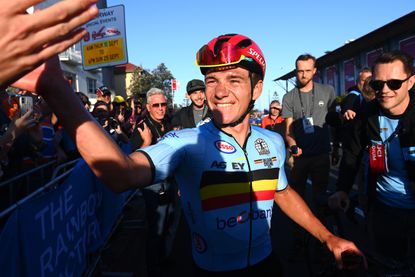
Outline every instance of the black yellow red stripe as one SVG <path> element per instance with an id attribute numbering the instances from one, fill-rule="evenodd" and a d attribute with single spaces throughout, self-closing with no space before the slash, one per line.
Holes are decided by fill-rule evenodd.
<path id="1" fill-rule="evenodd" d="M 243 172 L 223 172 L 213 171 L 205 172 L 202 177 L 202 181 L 200 189 L 200 194 L 202 202 L 202 206 L 204 210 L 212 210 L 247 203 L 250 201 L 250 195 L 251 189 L 250 184 L 252 179 L 252 200 L 255 201 L 269 200 L 273 199 L 275 191 L 277 190 L 279 169 L 272 168 L 274 169 L 264 169 L 253 171 L 249 173 Z"/>

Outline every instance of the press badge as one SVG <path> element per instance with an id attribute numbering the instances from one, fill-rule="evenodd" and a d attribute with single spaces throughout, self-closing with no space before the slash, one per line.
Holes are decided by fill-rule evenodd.
<path id="1" fill-rule="evenodd" d="M 303 117 L 302 120 L 304 132 L 307 134 L 311 134 L 314 133 L 314 129 L 313 118 L 311 117 Z"/>
<path id="2" fill-rule="evenodd" d="M 387 164 L 387 158 L 385 146 L 383 143 L 378 143 L 376 144 L 372 144 L 369 148 L 369 159 L 370 163 L 369 163 L 371 171 L 372 172 L 376 174 L 384 174 L 388 171 Z"/>

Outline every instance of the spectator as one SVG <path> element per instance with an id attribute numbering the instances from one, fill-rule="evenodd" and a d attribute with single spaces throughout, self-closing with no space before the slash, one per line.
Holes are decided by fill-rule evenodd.
<path id="1" fill-rule="evenodd" d="M 171 228 L 177 228 L 176 224 L 172 224 L 177 210 L 175 210 L 177 200 L 177 187 L 168 180 L 161 180 L 163 181 L 141 189 L 146 205 L 146 215 L 148 231 L 147 232 L 147 252 L 147 269 L 150 276 L 160 276 L 161 272 L 161 263 L 168 257 L 174 236 L 166 236 L 166 234 L 171 234 L 176 232 Z M 164 134 L 171 130 L 166 118 L 167 104 L 167 99 L 163 91 L 157 88 L 152 88 L 146 93 L 148 115 L 145 117 L 143 125 L 137 127 L 134 131 L 131 141 L 133 151 L 146 146 L 155 144 L 162 138 Z"/>
<path id="2" fill-rule="evenodd" d="M 325 121 L 327 113 L 335 110 L 335 92 L 332 86 L 320 84 L 313 81 L 313 77 L 316 72 L 315 58 L 309 54 L 305 54 L 299 56 L 296 60 L 296 70 L 297 86 L 283 97 L 283 107 L 282 115 L 286 120 L 286 140 L 291 153 L 294 158 L 294 164 L 289 178 L 292 185 L 301 196 L 305 198 L 305 192 L 307 179 L 310 178 L 312 183 L 312 196 L 314 204 L 317 206 L 317 216 L 323 219 L 322 208 L 318 206 L 317 197 L 325 193 L 328 184 L 330 165 L 329 155 L 330 149 L 330 139 L 329 128 Z"/>
<path id="3" fill-rule="evenodd" d="M 4 176 L 3 167 L 9 165 L 8 153 L 12 146 L 16 138 L 17 138 L 23 133 L 27 130 L 33 127 L 37 124 L 37 119 L 33 117 L 33 110 L 29 110 L 28 112 L 20 117 L 16 114 L 10 123 L 6 131 L 1 135 L 0 140 L 0 178 Z"/>
<path id="4" fill-rule="evenodd" d="M 348 193 L 353 185 L 355 176 L 365 149 L 368 149 L 369 165 L 367 169 L 368 183 L 370 237 L 373 239 L 376 251 L 385 257 L 393 258 L 400 262 L 408 259 L 412 264 L 415 260 L 415 198 L 414 194 L 415 172 L 415 162 L 413 150 L 415 143 L 415 113 L 414 92 L 409 92 L 415 82 L 413 74 L 413 59 L 406 53 L 399 51 L 384 53 L 375 61 L 371 86 L 376 93 L 376 100 L 369 102 L 361 118 L 355 118 L 354 130 L 347 138 L 344 148 L 337 184 L 337 192 L 329 198 L 329 203 L 332 207 L 346 210 L 349 205 Z"/>
<path id="5" fill-rule="evenodd" d="M 282 107 L 279 101 L 277 100 L 273 100 L 270 104 L 269 110 L 269 114 L 262 119 L 261 123 L 261 127 L 278 133 L 284 138 L 285 136 L 285 128 L 284 119 L 281 115 Z"/>
<path id="6" fill-rule="evenodd" d="M 350 120 L 354 118 L 359 111 L 360 107 L 364 100 L 362 92 L 363 87 L 365 80 L 369 77 L 371 77 L 372 73 L 370 69 L 365 66 L 359 73 L 359 77 L 357 85 L 354 86 L 348 89 L 348 94 L 342 102 L 342 111 L 341 111 L 343 116 L 346 120 Z"/>
<path id="7" fill-rule="evenodd" d="M 205 85 L 203 81 L 198 79 L 194 79 L 189 81 L 186 87 L 187 92 L 187 96 L 191 101 L 191 105 L 183 108 L 177 112 L 174 116 L 172 120 L 172 125 L 174 129 L 192 128 L 196 127 L 198 124 L 208 118 L 211 118 L 211 115 L 207 105 L 205 102 L 206 99 L 205 94 Z"/>

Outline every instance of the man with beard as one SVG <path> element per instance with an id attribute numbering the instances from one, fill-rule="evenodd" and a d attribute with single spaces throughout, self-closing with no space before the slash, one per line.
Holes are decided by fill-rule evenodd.
<path id="1" fill-rule="evenodd" d="M 205 93 L 205 85 L 203 81 L 198 79 L 194 79 L 189 81 L 186 88 L 188 97 L 191 101 L 191 105 L 183 108 L 175 114 L 172 120 L 172 125 L 174 129 L 192 128 L 196 127 L 199 123 L 204 120 L 211 117 L 207 106 L 205 100 L 206 100 Z"/>
<path id="2" fill-rule="evenodd" d="M 296 60 L 296 70 L 297 86 L 289 92 L 283 98 L 283 107 L 282 115 L 286 120 L 286 140 L 291 153 L 294 158 L 294 163 L 289 180 L 291 185 L 295 188 L 300 195 L 304 197 L 307 179 L 310 178 L 312 182 L 312 196 L 314 204 L 317 204 L 316 197 L 325 193 L 329 178 L 330 162 L 329 156 L 330 148 L 330 141 L 329 128 L 325 121 L 325 118 L 328 111 L 335 111 L 335 92 L 332 86 L 320 84 L 313 81 L 313 77 L 316 72 L 316 58 L 309 54 L 305 54 L 299 56 Z M 317 207 L 316 214 L 322 220 L 321 208 Z"/>

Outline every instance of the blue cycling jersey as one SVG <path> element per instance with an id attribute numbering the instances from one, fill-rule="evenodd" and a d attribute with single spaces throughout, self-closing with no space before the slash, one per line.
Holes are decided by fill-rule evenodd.
<path id="1" fill-rule="evenodd" d="M 149 158 L 154 167 L 154 182 L 158 182 L 170 176 L 174 177 L 179 186 L 183 210 L 191 231 L 193 256 L 195 262 L 200 268 L 211 271 L 225 271 L 241 269 L 259 262 L 271 254 L 272 249 L 269 229 L 275 192 L 287 188 L 287 180 L 284 169 L 285 153 L 285 145 L 279 134 L 257 127 L 253 126 L 244 146 L 240 147 L 234 138 L 218 129 L 212 121 L 197 128 L 180 130 L 167 133 L 159 143 L 140 150 L 144 152 Z"/>

